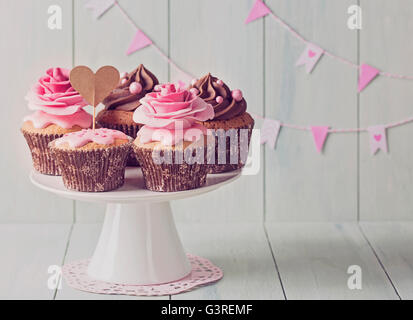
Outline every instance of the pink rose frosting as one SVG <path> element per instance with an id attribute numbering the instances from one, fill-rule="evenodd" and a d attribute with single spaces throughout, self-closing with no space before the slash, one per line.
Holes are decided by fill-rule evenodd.
<path id="1" fill-rule="evenodd" d="M 169 83 L 156 86 L 155 91 L 147 94 L 140 101 L 142 105 L 134 112 L 133 120 L 137 123 L 145 124 L 138 133 L 141 143 L 147 143 L 153 141 L 159 141 L 166 145 L 173 145 L 185 141 L 197 141 L 202 135 L 206 134 L 206 128 L 195 121 L 204 121 L 213 119 L 214 115 L 214 111 L 212 106 L 192 92 L 174 84 Z"/>
<path id="2" fill-rule="evenodd" d="M 58 146 L 63 144 L 68 143 L 70 147 L 75 148 L 79 148 L 85 145 L 90 142 L 93 142 L 102 145 L 109 145 L 114 143 L 116 139 L 128 140 L 132 139 L 122 132 L 115 130 L 103 128 L 94 130 L 90 129 L 84 129 L 80 131 L 75 132 L 66 134 L 61 138 L 55 140 L 55 145 Z"/>
<path id="3" fill-rule="evenodd" d="M 46 71 L 46 75 L 40 78 L 36 84 L 31 89 L 25 98 L 28 102 L 29 109 L 43 111 L 48 114 L 59 115 L 61 116 L 74 114 L 87 105 L 87 104 L 77 91 L 71 86 L 69 78 L 70 70 L 62 68 L 51 68 Z"/>

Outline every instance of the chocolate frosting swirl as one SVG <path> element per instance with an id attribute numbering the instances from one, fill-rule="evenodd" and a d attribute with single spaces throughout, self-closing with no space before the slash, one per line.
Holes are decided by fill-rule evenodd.
<path id="1" fill-rule="evenodd" d="M 157 78 L 148 70 L 141 64 L 134 70 L 120 80 L 120 83 L 117 88 L 115 88 L 109 96 L 104 99 L 103 103 L 107 110 L 111 110 L 134 111 L 142 104 L 138 101 L 142 98 L 148 93 L 153 91 L 155 86 L 159 83 Z M 142 90 L 138 94 L 134 94 L 130 92 L 129 87 L 133 82 L 137 82 L 141 84 Z M 122 80 L 127 80 L 123 83 L 122 85 Z"/>
<path id="2" fill-rule="evenodd" d="M 243 97 L 241 101 L 236 101 L 232 96 L 231 91 L 227 85 L 221 81 L 220 84 L 218 78 L 214 77 L 209 73 L 198 81 L 190 87 L 192 88 L 196 88 L 199 92 L 198 96 L 208 103 L 212 105 L 215 112 L 215 116 L 213 120 L 226 120 L 231 119 L 244 113 L 247 108 L 247 103 Z M 217 97 L 222 97 L 222 101 L 220 102 L 217 101 Z"/>

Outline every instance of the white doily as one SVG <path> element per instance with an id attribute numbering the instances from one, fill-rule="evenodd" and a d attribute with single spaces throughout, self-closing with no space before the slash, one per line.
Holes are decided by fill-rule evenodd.
<path id="1" fill-rule="evenodd" d="M 214 265 L 207 259 L 193 255 L 187 254 L 188 259 L 192 267 L 191 273 L 186 277 L 175 282 L 157 285 L 131 285 L 117 284 L 91 279 L 87 274 L 87 269 L 89 260 L 82 260 L 69 263 L 63 266 L 63 275 L 66 281 L 69 286 L 82 291 L 101 294 L 120 295 L 147 296 L 152 296 L 173 295 L 188 291 L 197 287 L 218 281 L 224 276 L 222 270 Z"/>

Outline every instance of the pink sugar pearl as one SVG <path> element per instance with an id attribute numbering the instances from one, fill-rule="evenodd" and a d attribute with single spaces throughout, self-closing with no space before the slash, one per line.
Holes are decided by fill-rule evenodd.
<path id="1" fill-rule="evenodd" d="M 121 82 L 122 86 L 123 85 L 127 83 L 127 79 L 122 79 Z"/>
<path id="2" fill-rule="evenodd" d="M 122 72 L 124 73 L 121 73 L 120 77 L 122 78 L 126 78 L 128 75 L 128 73 L 126 72 Z"/>
<path id="3" fill-rule="evenodd" d="M 192 94 L 197 95 L 199 94 L 199 90 L 195 88 L 191 88 L 190 91 Z"/>
<path id="4" fill-rule="evenodd" d="M 142 92 L 142 85 L 138 82 L 134 82 L 130 85 L 129 90 L 131 94 L 138 94 Z"/>
<path id="5" fill-rule="evenodd" d="M 219 104 L 223 102 L 223 100 L 224 100 L 222 96 L 217 96 L 216 98 L 216 102 L 219 103 Z"/>
<path id="6" fill-rule="evenodd" d="M 241 90 L 237 89 L 235 90 L 233 90 L 232 93 L 232 97 L 238 102 L 239 102 L 243 99 L 243 95 Z"/>
<path id="7" fill-rule="evenodd" d="M 220 86 L 224 86 L 222 85 L 224 84 L 222 80 L 218 79 L 220 80 L 217 80 L 217 84 Z"/>

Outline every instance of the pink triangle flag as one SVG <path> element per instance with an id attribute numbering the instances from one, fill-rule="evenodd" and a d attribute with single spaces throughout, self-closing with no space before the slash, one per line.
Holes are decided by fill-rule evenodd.
<path id="1" fill-rule="evenodd" d="M 245 21 L 245 24 L 247 24 L 255 20 L 265 16 L 272 12 L 271 11 L 261 0 L 256 0 L 256 1 L 247 18 Z"/>
<path id="2" fill-rule="evenodd" d="M 372 155 L 376 154 L 380 149 L 386 153 L 388 153 L 387 142 L 386 131 L 386 127 L 382 125 L 378 125 L 376 126 L 372 126 L 367 129 L 369 133 L 370 149 Z"/>
<path id="3" fill-rule="evenodd" d="M 323 149 L 324 144 L 328 134 L 329 128 L 329 126 L 312 126 L 311 129 L 316 147 L 317 150 L 320 154 Z"/>
<path id="4" fill-rule="evenodd" d="M 281 126 L 281 125 L 280 121 L 271 119 L 265 118 L 261 129 L 261 144 L 267 144 L 273 149 L 275 148 L 278 136 Z"/>
<path id="5" fill-rule="evenodd" d="M 98 19 L 115 4 L 115 0 L 88 0 L 85 4 L 85 8 L 92 10 L 92 15 L 94 19 Z"/>
<path id="6" fill-rule="evenodd" d="M 366 64 L 362 64 L 360 67 L 360 71 L 358 87 L 358 92 L 360 92 L 376 77 L 379 73 L 381 71 L 371 66 Z"/>
<path id="7" fill-rule="evenodd" d="M 307 74 L 308 73 L 312 73 L 311 72 L 321 57 L 324 53 L 323 49 L 313 44 L 309 43 L 308 43 L 305 49 L 296 63 L 296 67 L 297 66 L 305 65 Z"/>
<path id="8" fill-rule="evenodd" d="M 129 55 L 147 46 L 152 44 L 152 41 L 140 30 L 138 30 L 135 35 L 128 49 L 126 54 Z"/>

